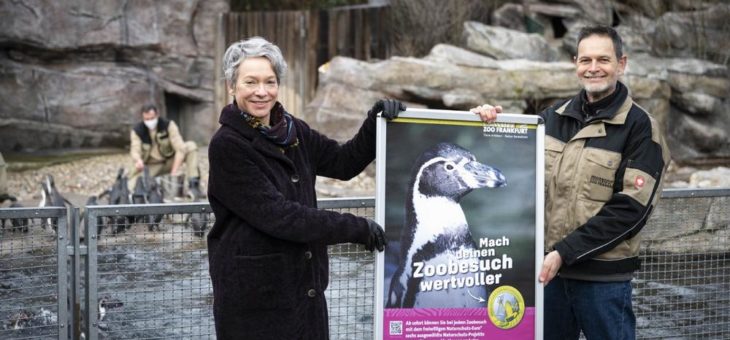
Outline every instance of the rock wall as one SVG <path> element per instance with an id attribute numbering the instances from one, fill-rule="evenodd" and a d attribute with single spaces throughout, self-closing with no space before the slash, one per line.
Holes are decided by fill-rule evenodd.
<path id="1" fill-rule="evenodd" d="M 145 103 L 156 103 L 162 114 L 176 120 L 181 126 L 185 138 L 205 142 L 217 125 L 213 102 L 214 82 L 214 52 L 217 16 L 228 11 L 228 0 L 191 1 L 180 0 L 162 1 L 147 0 L 117 1 L 73 0 L 69 1 L 42 0 L 38 1 L 0 1 L 0 39 L 0 114 L 0 152 L 70 147 L 126 146 L 129 141 L 129 126 L 140 119 L 139 108 Z"/>
<path id="2" fill-rule="evenodd" d="M 589 2 L 577 1 L 531 2 L 527 10 L 522 4 L 510 3 L 495 11 L 492 25 L 465 21 L 463 42 L 460 46 L 438 45 L 423 59 L 397 57 L 371 63 L 338 57 L 330 62 L 328 70 L 321 77 L 315 98 L 305 110 L 304 117 L 314 126 L 340 140 L 345 140 L 354 134 L 367 110 L 377 98 L 390 97 L 406 101 L 409 106 L 463 110 L 485 103 L 499 104 L 511 113 L 533 113 L 560 99 L 571 97 L 580 89 L 571 59 L 574 53 L 579 29 L 584 25 L 600 23 L 614 26 L 625 41 L 625 51 L 628 56 L 628 69 L 622 79 L 628 86 L 636 102 L 653 114 L 663 127 L 675 161 L 683 164 L 730 163 L 730 98 L 730 74 L 726 65 L 730 59 L 730 23 L 726 20 L 730 15 L 730 4 L 717 1 L 674 2 L 666 9 L 661 1 L 638 4 L 628 1 L 603 1 Z M 542 27 L 542 34 L 530 33 L 526 21 Z"/>
<path id="3" fill-rule="evenodd" d="M 532 113 L 559 99 L 569 97 L 579 89 L 570 63 L 579 27 L 590 22 L 612 25 L 622 34 L 630 64 L 624 79 L 636 100 L 663 123 L 674 159 L 681 163 L 730 162 L 730 98 L 730 73 L 726 67 L 730 58 L 730 3 L 718 0 L 634 1 L 531 0 L 508 3 L 492 12 L 491 25 L 477 22 L 465 22 L 463 42 L 457 46 L 436 45 L 428 56 L 422 59 L 398 57 L 371 63 L 342 58 L 332 59 L 329 72 L 323 73 L 316 96 L 302 115 L 315 127 L 343 141 L 355 132 L 366 110 L 376 98 L 392 97 L 407 101 L 411 106 L 464 109 L 486 102 L 499 103 L 512 112 Z M 185 137 L 205 144 L 217 126 L 214 104 L 216 18 L 230 9 L 226 0 L 171 1 L 135 0 L 130 1 L 52 0 L 24 1 L 0 1 L 0 71 L 0 152 L 74 147 L 127 146 L 130 125 L 139 119 L 139 106 L 149 102 L 157 103 L 163 114 L 179 122 Z"/>

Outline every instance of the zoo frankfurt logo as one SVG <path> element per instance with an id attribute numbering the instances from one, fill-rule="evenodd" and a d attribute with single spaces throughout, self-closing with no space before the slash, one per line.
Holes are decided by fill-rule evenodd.
<path id="1" fill-rule="evenodd" d="M 490 294 L 488 304 L 488 315 L 492 323 L 497 327 L 501 329 L 511 329 L 518 325 L 522 319 L 524 315 L 525 306 L 523 297 L 518 290 L 511 286 L 500 286 Z"/>

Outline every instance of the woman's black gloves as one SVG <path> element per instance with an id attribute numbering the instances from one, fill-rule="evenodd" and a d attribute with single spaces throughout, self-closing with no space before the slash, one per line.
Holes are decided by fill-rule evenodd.
<path id="1" fill-rule="evenodd" d="M 382 112 L 382 116 L 387 119 L 390 120 L 397 118 L 399 113 L 406 110 L 406 106 L 398 100 L 390 99 L 385 99 L 383 100 L 378 100 L 368 112 L 368 115 L 371 116 L 377 115 L 377 113 Z"/>
<path id="2" fill-rule="evenodd" d="M 373 220 L 367 218 L 369 229 L 369 235 L 367 241 L 366 239 L 365 247 L 367 250 L 372 252 L 376 249 L 380 252 L 382 252 L 387 244 L 383 228 Z"/>

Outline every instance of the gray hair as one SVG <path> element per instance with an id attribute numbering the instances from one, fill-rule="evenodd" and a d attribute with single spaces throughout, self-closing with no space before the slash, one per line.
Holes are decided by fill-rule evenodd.
<path id="1" fill-rule="evenodd" d="M 286 62 L 279 48 L 274 44 L 261 37 L 256 36 L 248 39 L 239 41 L 232 44 L 228 47 L 223 57 L 223 71 L 226 80 L 232 87 L 238 76 L 238 67 L 243 60 L 254 57 L 266 57 L 271 63 L 277 79 L 277 82 L 280 83 L 286 72 L 287 68 Z"/>

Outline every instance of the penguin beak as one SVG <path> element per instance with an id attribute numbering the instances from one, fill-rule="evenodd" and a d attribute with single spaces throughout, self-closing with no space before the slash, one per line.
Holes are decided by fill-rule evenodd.
<path id="1" fill-rule="evenodd" d="M 492 188 L 503 187 L 507 185 L 506 179 L 500 170 L 478 162 L 476 161 L 472 161 L 463 166 L 474 179 L 475 184 L 474 188 L 485 188 L 483 187 Z"/>

